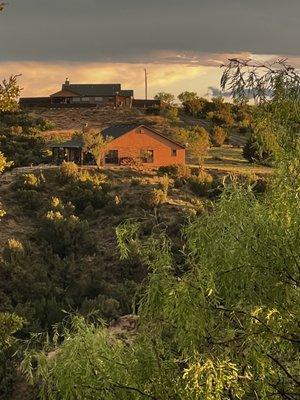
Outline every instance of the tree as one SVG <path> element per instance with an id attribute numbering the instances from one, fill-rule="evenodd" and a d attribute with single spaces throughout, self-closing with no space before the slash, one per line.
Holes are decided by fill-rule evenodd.
<path id="1" fill-rule="evenodd" d="M 192 101 L 199 98 L 196 92 L 192 92 L 186 91 L 181 93 L 178 96 L 178 98 L 183 104 L 187 102 Z"/>
<path id="2" fill-rule="evenodd" d="M 6 5 L 6 3 L 2 2 L 0 4 L 0 12 L 3 11 Z"/>
<path id="3" fill-rule="evenodd" d="M 103 165 L 104 156 L 107 149 L 108 144 L 110 143 L 113 138 L 109 137 L 104 137 L 99 131 L 95 130 L 89 130 L 89 131 L 83 134 L 84 146 L 84 151 L 89 152 L 94 156 L 96 163 L 99 168 Z"/>
<path id="4" fill-rule="evenodd" d="M 220 147 L 223 145 L 227 137 L 227 134 L 223 127 L 218 126 L 214 126 L 211 133 L 211 139 L 213 146 Z"/>
<path id="5" fill-rule="evenodd" d="M 263 63 L 247 60 L 231 59 L 225 67 L 221 81 L 221 85 L 223 90 L 229 89 L 237 103 L 244 104 L 251 96 L 256 103 L 255 112 L 252 117 L 252 129 L 256 131 L 255 135 L 259 135 L 260 130 L 263 135 L 267 135 L 270 125 L 272 128 L 272 133 L 276 138 L 278 147 L 281 151 L 277 152 L 276 158 L 281 158 L 284 152 L 296 148 L 300 126 L 300 76 L 298 72 L 284 60 L 279 60 L 272 63 Z M 259 141 L 264 144 L 264 139 Z M 261 148 L 261 154 L 265 149 Z"/>
<path id="6" fill-rule="evenodd" d="M 206 155 L 208 150 L 210 146 L 210 141 L 209 134 L 206 130 L 205 128 L 198 126 L 189 131 L 188 142 L 187 147 L 192 157 L 196 158 L 200 166 L 203 163 L 205 155 Z"/>
<path id="7" fill-rule="evenodd" d="M 155 100 L 159 100 L 164 104 L 168 106 L 172 105 L 172 102 L 173 104 L 175 98 L 173 94 L 165 92 L 158 92 L 154 97 Z"/>
<path id="8" fill-rule="evenodd" d="M 0 85 L 0 112 L 8 112 L 15 111 L 19 108 L 18 102 L 18 98 L 20 94 L 21 90 L 18 85 L 17 82 L 18 75 L 10 76 L 9 80 L 4 79 Z"/>

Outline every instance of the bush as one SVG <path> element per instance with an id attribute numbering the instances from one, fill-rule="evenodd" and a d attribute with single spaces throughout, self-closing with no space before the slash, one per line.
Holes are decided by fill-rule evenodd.
<path id="1" fill-rule="evenodd" d="M 166 202 L 167 198 L 167 194 L 162 190 L 160 189 L 152 189 L 149 193 L 147 197 L 147 201 L 146 202 L 149 207 L 155 207 L 162 204 Z"/>
<path id="2" fill-rule="evenodd" d="M 39 175 L 31 173 L 27 173 L 25 174 L 19 175 L 15 183 L 14 184 L 14 188 L 17 189 L 21 189 L 28 190 L 26 189 L 33 190 L 31 189 L 38 190 L 39 190 L 45 182 L 45 180 L 43 174 L 39 174 Z"/>
<path id="3" fill-rule="evenodd" d="M 178 164 L 174 164 L 166 166 L 162 166 L 158 168 L 158 175 L 167 175 L 172 178 L 176 179 L 177 178 L 187 178 L 191 176 L 191 172 L 190 168 L 186 165 Z"/>
<path id="4" fill-rule="evenodd" d="M 102 208 L 105 204 L 106 201 L 105 196 L 107 191 L 108 191 L 106 186 L 105 192 L 102 188 L 102 186 L 95 185 L 92 180 L 87 180 L 83 181 L 79 180 L 75 180 L 64 187 L 64 191 L 63 198 L 66 201 L 70 201 L 76 208 L 76 212 L 83 212 L 87 206 L 91 205 L 95 210 Z"/>
<path id="5" fill-rule="evenodd" d="M 63 258 L 76 254 L 86 255 L 95 253 L 95 244 L 91 236 L 89 229 L 89 225 L 87 221 L 81 219 L 74 215 L 65 215 L 58 211 L 51 210 L 47 212 L 42 221 L 42 226 L 37 236 L 38 239 L 41 240 L 51 246 L 53 252 Z"/>
<path id="6" fill-rule="evenodd" d="M 7 158 L 12 161 L 15 167 L 28 166 L 32 164 L 35 165 L 48 161 L 45 151 L 45 143 L 44 139 L 38 136 L 27 134 L 13 133 L 9 130 L 1 131 L 0 138 L 0 151 L 4 153 Z"/>
<path id="7" fill-rule="evenodd" d="M 25 210 L 36 211 L 40 209 L 42 207 L 43 203 L 43 198 L 41 193 L 35 190 L 31 189 L 19 189 L 16 193 L 16 195 L 22 206 Z"/>
<path id="8" fill-rule="evenodd" d="M 209 191 L 212 189 L 213 181 L 213 176 L 204 170 L 202 168 L 197 176 L 191 176 L 188 181 L 189 185 L 189 186 L 194 193 L 200 196 L 207 196 Z"/>
<path id="9" fill-rule="evenodd" d="M 160 115 L 166 118 L 167 118 L 173 122 L 177 122 L 179 121 L 178 114 L 178 108 L 176 107 L 169 106 L 167 107 L 162 107 L 160 111 Z"/>
<path id="10" fill-rule="evenodd" d="M 62 181 L 69 181 L 74 179 L 78 177 L 78 165 L 73 162 L 69 162 L 63 161 L 63 162 L 60 167 L 60 176 Z"/>
<path id="11" fill-rule="evenodd" d="M 169 178 L 167 174 L 166 174 L 162 176 L 159 183 L 159 189 L 161 189 L 167 196 L 169 188 L 171 184 L 170 178 Z"/>
<path id="12" fill-rule="evenodd" d="M 268 136 L 261 134 L 252 133 L 249 138 L 243 150 L 243 155 L 249 162 L 254 163 L 258 163 L 264 165 L 272 166 L 274 162 L 275 158 L 275 154 L 278 147 L 278 144 L 275 136 L 271 132 Z"/>
<path id="13" fill-rule="evenodd" d="M 211 135 L 211 139 L 213 146 L 217 147 L 221 147 L 224 143 L 227 137 L 227 133 L 226 132 L 223 128 L 219 126 L 215 126 L 212 131 Z"/>

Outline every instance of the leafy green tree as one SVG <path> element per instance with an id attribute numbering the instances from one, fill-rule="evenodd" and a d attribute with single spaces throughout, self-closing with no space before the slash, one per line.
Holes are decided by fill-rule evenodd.
<path id="1" fill-rule="evenodd" d="M 253 115 L 252 128 L 257 138 L 261 131 L 263 136 L 267 136 L 269 132 L 276 137 L 277 147 L 280 151 L 276 151 L 275 158 L 280 159 L 285 151 L 289 151 L 296 148 L 300 126 L 300 78 L 299 73 L 284 60 L 280 60 L 270 64 L 264 64 L 247 60 L 231 59 L 225 69 L 222 77 L 221 84 L 223 89 L 228 89 L 232 91 L 234 99 L 240 104 L 244 104 L 251 96 L 256 103 L 255 112 Z M 265 152 L 269 158 L 269 150 L 263 147 L 260 150 L 261 155 Z M 258 142 L 264 146 L 265 142 L 264 138 L 260 138 Z M 249 139 L 253 142 L 253 138 Z"/>
<path id="2" fill-rule="evenodd" d="M 84 145 L 84 151 L 91 153 L 94 157 L 97 165 L 99 168 L 103 165 L 105 154 L 108 144 L 112 141 L 112 137 L 104 137 L 99 131 L 95 130 L 88 130 L 90 131 L 84 133 L 83 135 Z"/>
<path id="3" fill-rule="evenodd" d="M 199 98 L 196 92 L 192 92 L 186 91 L 181 93 L 178 96 L 178 98 L 183 104 L 187 102 L 192 101 Z"/>
<path id="4" fill-rule="evenodd" d="M 190 130 L 188 135 L 187 142 L 187 146 L 188 150 L 193 158 L 195 158 L 199 164 L 199 165 L 203 164 L 204 158 L 207 153 L 210 146 L 210 139 L 209 134 L 205 128 L 198 126 Z"/>
<path id="5" fill-rule="evenodd" d="M 209 101 L 203 98 L 193 98 L 195 99 L 190 99 L 186 101 L 183 103 L 184 109 L 186 113 L 191 115 L 194 117 L 198 117 L 200 118 L 205 117 L 207 105 L 209 104 Z"/>
<path id="6" fill-rule="evenodd" d="M 159 100 L 164 104 L 169 106 L 173 103 L 175 98 L 173 94 L 165 92 L 158 92 L 154 97 L 154 99 Z"/>

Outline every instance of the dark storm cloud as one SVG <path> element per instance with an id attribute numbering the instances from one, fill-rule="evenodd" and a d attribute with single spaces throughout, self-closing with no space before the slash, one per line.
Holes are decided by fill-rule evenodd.
<path id="1" fill-rule="evenodd" d="M 0 61 L 21 60 L 56 61 L 60 60 L 79 61 L 100 61 L 149 62 L 159 58 L 164 59 L 164 51 L 169 52 L 167 57 L 176 58 L 177 53 L 187 52 L 194 55 L 185 61 L 195 62 L 195 54 L 208 53 L 226 53 L 246 51 L 259 54 L 278 54 L 299 55 L 300 18 L 300 0 L 146 0 L 7 0 L 10 4 L 0 18 Z M 178 62 L 184 61 L 177 58 Z"/>

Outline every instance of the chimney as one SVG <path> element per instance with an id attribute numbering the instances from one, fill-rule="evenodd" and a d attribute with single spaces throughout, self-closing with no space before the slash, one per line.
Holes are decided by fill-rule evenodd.
<path id="1" fill-rule="evenodd" d="M 67 77 L 65 81 L 65 86 L 69 86 L 70 85 L 70 81 L 68 77 Z"/>

